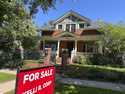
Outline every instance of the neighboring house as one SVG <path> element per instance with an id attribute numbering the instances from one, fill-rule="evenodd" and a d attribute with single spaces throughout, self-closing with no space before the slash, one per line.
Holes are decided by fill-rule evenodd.
<path id="1" fill-rule="evenodd" d="M 42 37 L 41 44 L 41 50 L 44 50 L 46 48 L 52 48 L 52 51 L 55 52 L 57 57 L 60 57 L 63 49 L 67 49 L 69 54 L 69 56 L 71 56 L 71 52 L 73 49 L 73 47 L 76 51 L 77 55 L 80 54 L 87 54 L 102 53 L 102 46 L 97 43 L 100 39 L 102 36 L 102 35 L 98 30 L 98 26 L 97 26 L 89 19 L 71 10 L 72 11 L 70 11 L 66 13 L 62 16 L 55 20 L 51 21 L 47 24 L 46 24 L 39 30 L 41 33 L 41 39 Z"/>

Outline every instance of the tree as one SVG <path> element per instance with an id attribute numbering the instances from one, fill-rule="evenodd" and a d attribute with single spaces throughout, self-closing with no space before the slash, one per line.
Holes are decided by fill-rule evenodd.
<path id="1" fill-rule="evenodd" d="M 104 36 L 102 40 L 103 40 L 102 43 L 103 46 L 106 52 L 111 53 L 120 53 L 124 51 L 125 51 L 125 25 L 124 24 L 120 24 L 120 23 L 114 25 L 112 24 L 103 23 L 100 28 L 101 28 L 100 31 L 103 32 Z"/>
<path id="2" fill-rule="evenodd" d="M 36 29 L 34 25 L 32 24 L 32 20 L 30 15 L 26 12 L 24 5 L 22 3 L 20 4 L 15 1 L 17 0 L 0 0 L 0 14 L 1 12 L 0 19 L 0 61 L 1 59 L 0 63 L 2 64 L 6 63 L 15 64 L 19 58 L 15 56 L 18 56 L 14 54 L 16 53 L 16 49 L 19 47 L 19 43 L 22 42 L 23 42 L 23 46 L 25 45 L 24 38 L 35 37 L 36 37 Z M 28 45 L 29 47 L 33 45 Z"/>
<path id="3" fill-rule="evenodd" d="M 103 22 L 99 22 L 100 29 L 99 29 L 102 33 L 103 31 L 103 36 L 101 42 L 102 47 L 103 45 L 104 53 L 103 52 L 104 56 L 108 57 L 113 63 L 117 63 L 119 62 L 118 57 L 118 55 L 124 52 L 125 52 L 125 24 L 123 23 L 112 24 Z"/>
<path id="4" fill-rule="evenodd" d="M 28 4 L 30 9 L 30 14 L 32 15 L 36 13 L 37 13 L 38 9 L 41 8 L 45 14 L 45 12 L 46 12 L 51 8 L 55 8 L 55 5 L 57 1 L 61 2 L 64 0 L 24 0 L 24 2 L 27 6 Z"/>
<path id="5" fill-rule="evenodd" d="M 0 64 L 8 63 L 13 64 L 14 61 L 14 65 L 18 57 L 16 59 L 17 54 L 13 54 L 16 53 L 16 49 L 19 45 L 20 43 L 24 43 L 22 44 L 25 48 L 29 48 L 34 45 L 33 44 L 37 43 L 36 41 L 37 40 L 36 36 L 36 29 L 32 23 L 32 19 L 31 15 L 35 14 L 40 6 L 41 9 L 42 7 L 43 12 L 47 12 L 49 8 L 55 8 L 55 2 L 56 4 L 57 0 L 0 0 Z M 30 9 L 30 15 L 26 10 L 24 4 L 26 4 L 26 8 L 28 5 Z M 32 42 L 33 43 L 29 43 L 30 42 L 26 41 L 30 39 Z M 32 40 L 34 40 L 34 37 L 36 40 L 34 41 Z"/>

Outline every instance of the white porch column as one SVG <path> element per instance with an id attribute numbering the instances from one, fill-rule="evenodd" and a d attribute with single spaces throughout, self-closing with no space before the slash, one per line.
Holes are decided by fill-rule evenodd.
<path id="1" fill-rule="evenodd" d="M 103 49 L 102 45 L 99 45 L 98 52 L 101 54 L 104 52 L 102 51 Z"/>
<path id="2" fill-rule="evenodd" d="M 77 52 L 77 40 L 75 40 L 75 53 L 76 51 L 75 56 Z"/>
<path id="3" fill-rule="evenodd" d="M 101 42 L 98 43 L 99 49 L 98 47 L 98 51 L 101 55 L 103 52 L 103 48 L 101 44 Z"/>
<path id="4" fill-rule="evenodd" d="M 57 53 L 56 58 L 60 57 L 59 56 L 59 50 L 60 44 L 60 40 L 58 40 L 57 48 L 57 52 L 55 53 Z"/>
<path id="5" fill-rule="evenodd" d="M 66 24 L 63 25 L 63 30 L 66 31 Z"/>

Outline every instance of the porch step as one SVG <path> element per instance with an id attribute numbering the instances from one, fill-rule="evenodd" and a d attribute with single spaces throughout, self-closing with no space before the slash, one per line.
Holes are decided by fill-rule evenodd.
<path id="1" fill-rule="evenodd" d="M 60 58 L 59 56 L 56 60 L 56 64 L 61 64 L 62 60 L 61 56 Z M 71 60 L 72 59 L 68 58 L 68 64 L 72 64 Z"/>
<path id="2" fill-rule="evenodd" d="M 62 58 L 60 57 L 59 56 L 56 60 L 56 64 L 61 64 Z"/>

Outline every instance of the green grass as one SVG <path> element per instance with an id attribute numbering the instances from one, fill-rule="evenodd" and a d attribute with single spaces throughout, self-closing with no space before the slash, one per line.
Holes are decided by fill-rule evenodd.
<path id="1" fill-rule="evenodd" d="M 40 61 L 38 60 L 24 60 L 24 66 L 23 64 L 22 69 L 29 69 L 39 67 L 36 65 L 40 63 L 37 63 Z"/>
<path id="2" fill-rule="evenodd" d="M 73 64 L 72 64 L 68 65 L 67 65 L 65 69 L 67 71 L 64 71 L 65 77 L 73 78 L 82 79 L 92 80 L 99 81 L 109 82 L 120 83 L 125 84 L 125 68 L 117 68 L 104 66 L 90 65 Z M 57 70 L 61 69 L 60 68 L 60 66 L 56 66 Z"/>
<path id="3" fill-rule="evenodd" d="M 63 87 L 62 94 L 125 94 L 124 92 L 121 92 L 109 90 L 96 88 L 88 87 L 79 86 L 71 85 L 64 85 L 63 84 L 62 89 Z M 56 88 L 56 93 L 54 94 L 59 94 L 59 90 L 58 92 L 59 88 L 58 90 L 59 86 L 58 85 L 58 88 Z"/>
<path id="4" fill-rule="evenodd" d="M 62 93 L 61 94 L 120 94 L 125 94 L 124 92 L 121 92 L 109 90 L 96 88 L 86 87 L 71 85 L 62 85 L 61 89 L 60 88 L 59 90 L 59 86 L 56 86 L 55 93 L 55 94 L 59 94 L 61 93 L 59 93 L 60 91 L 61 90 Z M 6 94 L 14 94 L 14 91 L 9 91 L 11 92 L 5 93 Z"/>
<path id="5" fill-rule="evenodd" d="M 0 72 L 0 83 L 1 83 L 8 81 L 13 80 L 17 77 L 13 74 L 11 74 Z"/>
<path id="6" fill-rule="evenodd" d="M 24 63 L 38 63 L 38 60 L 24 60 Z"/>
<path id="7" fill-rule="evenodd" d="M 113 71 L 120 72 L 124 72 L 125 74 L 125 68 L 119 68 L 106 66 L 93 65 L 85 65 L 77 64 L 73 64 L 71 65 L 81 66 L 89 68 L 93 67 L 94 68 L 103 69 Z"/>
<path id="8" fill-rule="evenodd" d="M 14 90 L 10 91 L 4 94 L 14 94 Z"/>

